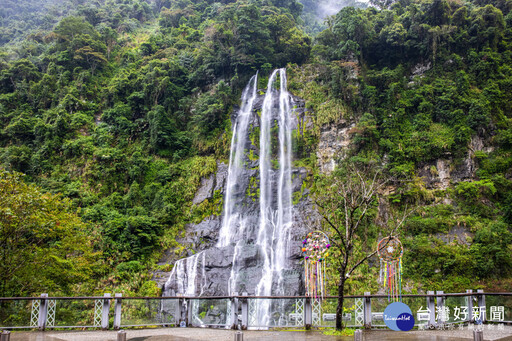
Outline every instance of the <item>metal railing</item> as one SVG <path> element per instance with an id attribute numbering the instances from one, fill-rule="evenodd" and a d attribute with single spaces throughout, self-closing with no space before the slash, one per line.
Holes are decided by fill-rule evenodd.
<path id="1" fill-rule="evenodd" d="M 43 294 L 39 297 L 22 297 L 0 298 L 0 329 L 34 329 L 85 328 L 118 329 L 128 327 L 151 326 L 182 326 L 251 329 L 282 327 L 308 328 L 335 326 L 336 310 L 338 297 L 328 296 L 321 301 L 307 296 L 250 296 L 246 294 L 220 297 L 194 297 L 184 296 L 162 297 L 124 297 L 120 294 L 111 295 L 107 293 L 103 296 L 91 297 L 53 297 Z M 512 293 L 484 293 L 481 289 L 475 292 L 468 290 L 464 293 L 449 293 L 430 291 L 426 294 L 402 294 L 402 301 L 410 307 L 415 317 L 415 327 L 430 329 L 457 323 L 482 323 L 489 322 L 512 323 Z M 387 295 L 373 295 L 366 293 L 362 295 L 348 295 L 344 297 L 344 307 L 343 322 L 346 326 L 370 328 L 384 327 L 383 311 L 389 303 Z"/>

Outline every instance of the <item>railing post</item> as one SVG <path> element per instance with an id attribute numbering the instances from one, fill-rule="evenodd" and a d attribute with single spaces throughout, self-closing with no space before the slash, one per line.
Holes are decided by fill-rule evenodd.
<path id="1" fill-rule="evenodd" d="M 248 317 L 249 315 L 248 302 L 247 298 L 243 298 L 241 299 L 242 321 L 242 330 L 246 330 L 248 326 Z M 246 292 L 242 293 L 242 296 L 248 296 L 248 294 L 249 293 Z"/>
<path id="2" fill-rule="evenodd" d="M 192 326 L 193 324 L 193 307 L 192 309 L 193 301 L 190 299 L 186 299 L 186 306 L 185 304 L 186 312 L 186 320 L 187 326 Z"/>
<path id="3" fill-rule="evenodd" d="M 356 331 L 355 329 L 354 336 L 354 341 L 363 341 L 362 334 L 362 330 L 358 329 Z"/>
<path id="4" fill-rule="evenodd" d="M 115 296 L 115 302 L 114 321 L 114 326 L 113 326 L 115 330 L 119 330 L 121 326 L 121 322 L 122 304 L 122 298 L 121 300 L 122 294 L 120 293 L 116 293 Z"/>
<path id="5" fill-rule="evenodd" d="M 178 297 L 177 301 L 178 301 L 175 307 L 175 318 L 176 326 L 179 327 L 182 320 L 181 319 L 182 303 L 182 299 L 179 297 L 183 294 L 177 293 L 177 297 Z"/>
<path id="6" fill-rule="evenodd" d="M 483 331 L 481 330 L 473 330 L 473 340 L 476 341 L 484 341 L 483 335 Z"/>
<path id="7" fill-rule="evenodd" d="M 478 298 L 478 303 L 481 322 L 484 323 L 486 320 L 486 302 L 485 297 L 484 290 L 480 289 L 477 290 Z"/>
<path id="8" fill-rule="evenodd" d="M 435 313 L 436 309 L 435 308 L 435 299 L 433 295 L 435 294 L 434 291 L 427 291 L 427 295 L 429 295 L 427 298 L 427 309 L 429 312 L 429 328 L 433 328 L 436 326 Z"/>
<path id="9" fill-rule="evenodd" d="M 102 330 L 108 330 L 109 328 L 109 318 L 110 304 L 111 294 L 109 293 L 104 293 L 103 307 L 102 310 L 102 319 L 101 326 Z"/>
<path id="10" fill-rule="evenodd" d="M 231 303 L 231 314 L 230 319 L 231 325 L 231 329 L 237 329 L 238 317 L 238 300 L 237 295 L 238 297 L 238 292 L 234 292 L 230 299 Z"/>
<path id="11" fill-rule="evenodd" d="M 304 318 L 305 328 L 306 330 L 310 330 L 312 325 L 312 308 L 311 297 L 307 297 L 305 298 L 304 313 Z"/>
<path id="12" fill-rule="evenodd" d="M 468 303 L 468 322 L 474 322 L 473 311 L 473 299 L 472 292 L 474 292 L 470 289 L 465 292 L 468 293 L 467 299 Z"/>
<path id="13" fill-rule="evenodd" d="M 42 331 L 44 331 L 46 326 L 47 316 L 48 306 L 48 302 L 47 300 L 48 294 L 44 293 L 45 294 L 41 294 L 41 299 L 39 308 L 39 312 L 38 329 Z"/>
<path id="14" fill-rule="evenodd" d="M 444 310 L 445 297 L 443 296 L 444 292 L 445 291 L 438 291 L 436 292 L 437 298 L 437 308 L 439 312 L 437 321 L 438 325 L 444 325 L 445 321 Z"/>
<path id="15" fill-rule="evenodd" d="M 372 325 L 372 320 L 371 299 L 371 293 L 369 292 L 364 292 L 364 311 L 363 315 L 364 321 L 363 321 L 365 330 L 366 329 L 370 329 Z"/>

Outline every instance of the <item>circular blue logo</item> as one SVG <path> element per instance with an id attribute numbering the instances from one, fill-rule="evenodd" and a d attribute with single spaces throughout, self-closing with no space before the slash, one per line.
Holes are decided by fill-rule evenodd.
<path id="1" fill-rule="evenodd" d="M 415 321 L 413 315 L 408 313 L 403 313 L 398 316 L 396 323 L 398 328 L 402 331 L 407 331 L 411 330 L 414 326 Z"/>
<path id="2" fill-rule="evenodd" d="M 414 326 L 415 321 L 411 309 L 407 305 L 401 302 L 395 302 L 388 305 L 384 311 L 383 316 L 384 321 L 387 327 L 395 331 L 407 331 L 411 330 Z"/>

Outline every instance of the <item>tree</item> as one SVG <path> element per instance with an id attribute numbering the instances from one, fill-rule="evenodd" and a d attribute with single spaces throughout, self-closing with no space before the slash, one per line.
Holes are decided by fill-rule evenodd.
<path id="1" fill-rule="evenodd" d="M 350 58 L 353 56 L 363 59 L 363 49 L 374 33 L 370 22 L 366 16 L 364 11 L 351 7 L 345 7 L 335 16 L 335 23 L 333 27 L 333 32 L 336 36 L 339 42 L 337 52 L 339 58 Z"/>
<path id="2" fill-rule="evenodd" d="M 62 200 L 59 196 L 44 193 L 35 186 L 24 183 L 22 173 L 10 172 L 0 168 L 0 296 L 20 296 L 34 294 L 42 291 L 69 294 L 73 291 L 73 286 L 77 284 L 83 284 L 94 277 L 94 264 L 99 254 L 92 251 L 92 237 L 87 233 L 87 228 L 73 210 L 69 200 Z"/>
<path id="3" fill-rule="evenodd" d="M 384 175 L 382 171 L 372 164 L 364 164 L 346 159 L 342 168 L 337 169 L 333 174 L 325 178 L 317 192 L 317 206 L 324 222 L 324 228 L 329 232 L 333 252 L 339 252 L 339 256 L 333 258 L 337 259 L 338 263 L 337 273 L 339 274 L 338 290 L 338 303 L 336 311 L 336 329 L 341 330 L 344 301 L 344 293 L 346 281 L 357 268 L 377 253 L 376 247 L 377 237 L 394 236 L 398 229 L 412 211 L 405 210 L 403 217 L 395 222 L 394 219 L 388 219 L 387 226 L 382 226 L 382 231 L 377 231 L 375 227 L 376 210 L 379 205 L 384 187 L 392 180 Z"/>
<path id="4" fill-rule="evenodd" d="M 95 40 L 99 39 L 99 34 L 90 23 L 86 22 L 83 18 L 70 16 L 63 19 L 59 22 L 54 31 L 58 37 L 66 41 L 72 41 L 75 37 L 86 34 L 90 36 Z"/>
<path id="5" fill-rule="evenodd" d="M 93 75 L 97 66 L 108 62 L 104 55 L 100 52 L 95 51 L 89 46 L 85 46 L 75 51 L 75 60 L 84 61 L 86 65 L 90 68 Z"/>
<path id="6" fill-rule="evenodd" d="M 27 59 L 20 59 L 13 63 L 11 67 L 7 68 L 7 63 L 5 69 L 0 74 L 0 92 L 5 93 L 12 92 L 18 89 L 22 89 L 27 86 L 29 81 L 37 81 L 41 76 L 41 75 L 37 68 L 32 62 Z"/>
<path id="7" fill-rule="evenodd" d="M 391 7 L 391 5 L 395 3 L 397 1 L 393 0 L 370 0 L 369 3 L 374 6 L 380 9 L 387 9 Z"/>
<path id="8" fill-rule="evenodd" d="M 105 44 L 107 48 L 107 59 L 110 59 L 111 52 L 112 52 L 114 48 L 117 43 L 118 34 L 116 31 L 109 27 L 105 25 L 101 25 L 99 31 Z"/>
<path id="9" fill-rule="evenodd" d="M 224 118 L 225 113 L 229 111 L 229 107 L 231 104 L 231 89 L 225 81 L 220 81 L 212 90 L 207 93 L 202 94 L 198 99 L 195 106 L 193 116 L 191 122 L 197 130 L 198 130 L 202 133 L 207 133 L 214 134 L 221 125 Z"/>

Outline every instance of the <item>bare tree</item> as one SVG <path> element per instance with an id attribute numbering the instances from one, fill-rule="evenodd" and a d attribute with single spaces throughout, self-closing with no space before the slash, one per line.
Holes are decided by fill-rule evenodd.
<path id="1" fill-rule="evenodd" d="M 316 203 L 324 224 L 324 229 L 329 232 L 332 246 L 340 251 L 340 257 L 336 257 L 337 263 L 337 271 L 339 275 L 338 290 L 338 303 L 336 311 L 336 329 L 341 330 L 343 326 L 342 322 L 345 284 L 350 275 L 361 265 L 377 253 L 375 245 L 377 240 L 365 240 L 368 227 L 373 226 L 379 201 L 387 185 L 391 185 L 391 178 L 384 175 L 382 171 L 374 165 L 362 164 L 346 161 L 343 167 L 324 179 L 316 193 Z M 407 210 L 407 206 L 402 217 L 396 220 L 391 218 L 379 233 L 381 237 L 394 236 L 413 210 Z"/>

